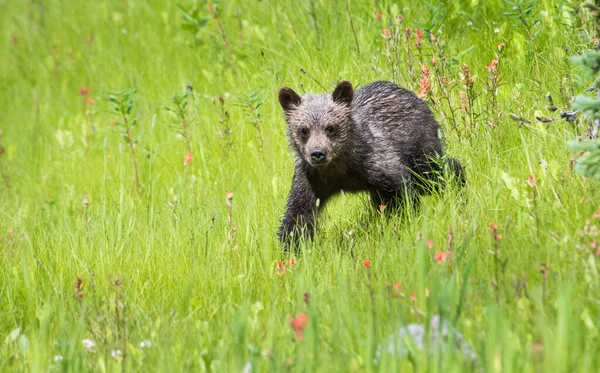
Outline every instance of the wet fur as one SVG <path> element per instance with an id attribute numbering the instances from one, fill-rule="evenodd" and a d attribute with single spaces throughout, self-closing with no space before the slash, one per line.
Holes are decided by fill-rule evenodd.
<path id="1" fill-rule="evenodd" d="M 418 204 L 418 197 L 431 191 L 431 182 L 441 171 L 440 163 L 431 160 L 443 156 L 442 145 L 438 135 L 438 124 L 427 104 L 413 93 L 390 82 L 380 81 L 368 84 L 354 92 L 350 83 L 345 81 L 340 83 L 332 94 L 299 96 L 289 88 L 282 88 L 279 92 L 279 100 L 286 117 L 290 144 L 296 155 L 295 171 L 285 213 L 278 234 L 281 241 L 287 247 L 301 237 L 313 237 L 318 214 L 332 197 L 341 191 L 352 192 L 368 191 L 375 206 L 382 204 L 392 209 L 403 207 L 403 203 L 409 198 L 413 204 Z M 310 154 L 314 148 L 323 149 L 329 161 L 325 167 L 312 164 Z M 458 160 L 450 158 L 445 162 L 459 180 L 464 181 L 464 170 Z"/>

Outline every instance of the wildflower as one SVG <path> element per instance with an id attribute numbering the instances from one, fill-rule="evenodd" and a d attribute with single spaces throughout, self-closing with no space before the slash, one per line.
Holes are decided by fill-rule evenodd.
<path id="1" fill-rule="evenodd" d="M 402 14 L 397 14 L 396 17 L 397 20 L 401 22 L 403 21 L 403 17 Z"/>
<path id="2" fill-rule="evenodd" d="M 82 343 L 85 349 L 88 353 L 94 353 L 95 351 L 95 344 L 92 340 L 88 339 L 84 339 L 83 338 Z"/>
<path id="3" fill-rule="evenodd" d="M 79 276 L 78 274 L 75 287 L 76 293 L 76 298 L 80 304 L 82 300 L 84 295 L 82 288 L 83 284 L 83 280 L 80 274 Z M 86 341 L 88 341 L 93 343 L 92 341 L 88 340 L 83 340 Z M 85 342 L 84 342 L 84 346 L 85 346 Z"/>
<path id="4" fill-rule="evenodd" d="M 88 106 L 92 106 L 95 102 L 96 101 L 92 98 L 88 98 L 86 101 L 86 102 Z"/>
<path id="5" fill-rule="evenodd" d="M 121 350 L 119 349 L 115 350 L 114 349 L 111 353 L 111 357 L 115 360 L 118 361 L 122 356 L 123 355 Z"/>
<path id="6" fill-rule="evenodd" d="M 393 285 L 393 298 L 397 298 L 402 292 L 402 286 L 397 280 Z M 402 295 L 404 296 L 403 293 Z"/>
<path id="7" fill-rule="evenodd" d="M 494 31 L 495 35 L 496 34 L 500 33 L 500 29 L 499 28 L 495 28 Z"/>
<path id="8" fill-rule="evenodd" d="M 429 239 L 431 240 L 427 240 L 425 244 L 428 249 L 431 249 L 433 246 L 433 240 Z"/>
<path id="9" fill-rule="evenodd" d="M 414 293 L 410 295 L 409 299 L 414 302 L 417 299 L 416 294 L 414 294 Z"/>
<path id="10" fill-rule="evenodd" d="M 85 96 L 89 93 L 90 89 L 86 87 L 82 87 L 79 92 L 80 95 Z"/>
<path id="11" fill-rule="evenodd" d="M 422 43 L 422 38 L 424 34 L 419 28 L 416 28 L 415 31 L 415 43 L 417 48 L 421 48 L 420 47 Z"/>
<path id="12" fill-rule="evenodd" d="M 233 197 L 234 197 L 234 193 L 231 191 L 226 191 L 226 202 L 228 206 L 231 206 Z"/>
<path id="13" fill-rule="evenodd" d="M 308 318 L 306 314 L 302 313 L 301 313 L 295 318 L 292 317 L 290 320 L 290 325 L 295 334 L 296 339 L 300 341 L 303 341 L 303 332 L 308 321 Z"/>
<path id="14" fill-rule="evenodd" d="M 378 208 L 380 212 L 382 212 L 386 209 L 386 205 L 381 204 L 377 206 L 379 207 Z"/>
<path id="15" fill-rule="evenodd" d="M 421 78 L 418 84 L 419 85 L 419 89 L 417 93 L 418 96 L 423 99 L 427 98 L 431 92 L 431 87 L 429 71 L 429 67 L 424 65 L 421 65 Z"/>
<path id="16" fill-rule="evenodd" d="M 286 270 L 290 269 L 295 266 L 296 263 L 294 258 L 291 258 L 284 263 L 280 261 L 277 261 L 276 264 L 277 274 L 278 276 L 282 276 L 285 272 Z"/>
<path id="17" fill-rule="evenodd" d="M 498 225 L 495 221 L 491 223 L 488 228 L 492 233 L 492 234 L 494 241 L 498 241 L 498 240 L 502 239 L 502 235 L 497 233 L 498 229 Z"/>
<path id="18" fill-rule="evenodd" d="M 369 269 L 371 266 L 371 261 L 367 259 L 368 260 L 363 260 L 363 262 L 362 263 L 365 268 Z"/>
<path id="19" fill-rule="evenodd" d="M 151 341 L 149 340 L 142 340 L 139 345 L 140 349 L 150 348 L 152 345 Z"/>
<path id="20" fill-rule="evenodd" d="M 532 187 L 532 189 L 536 187 L 537 179 L 536 180 L 533 176 L 529 176 L 527 182 L 527 183 L 531 189 Z"/>
<path id="21" fill-rule="evenodd" d="M 380 12 L 377 12 L 375 15 L 376 19 L 378 19 L 378 20 L 382 18 L 382 16 Z"/>
<path id="22" fill-rule="evenodd" d="M 89 203 L 89 199 L 87 195 L 84 195 L 82 202 L 82 204 L 85 206 L 83 207 L 88 207 Z"/>
<path id="23" fill-rule="evenodd" d="M 502 43 L 497 46 L 497 47 L 500 52 L 505 48 L 505 43 Z"/>
<path id="24" fill-rule="evenodd" d="M 472 27 L 473 26 L 473 22 L 471 21 L 467 21 L 466 25 L 469 27 Z"/>
<path id="25" fill-rule="evenodd" d="M 434 58 L 436 57 L 432 58 L 431 62 L 433 66 L 434 65 L 435 66 L 437 62 L 436 58 Z"/>
<path id="26" fill-rule="evenodd" d="M 184 166 L 186 166 L 193 161 L 193 157 L 192 153 L 188 151 L 185 155 L 184 158 Z"/>
<path id="27" fill-rule="evenodd" d="M 451 252 L 447 251 L 445 252 L 438 252 L 435 256 L 435 260 L 439 263 L 443 263 L 447 261 L 451 254 Z"/>
<path id="28" fill-rule="evenodd" d="M 387 28 L 385 28 L 382 33 L 381 36 L 385 39 L 387 40 L 391 38 L 391 31 Z"/>
<path id="29" fill-rule="evenodd" d="M 54 362 L 59 362 L 63 361 L 63 356 L 59 355 L 55 355 L 53 359 Z"/>
<path id="30" fill-rule="evenodd" d="M 499 64 L 499 61 L 497 60 L 492 60 L 491 62 L 486 68 L 490 73 L 495 74 L 497 73 L 497 69 Z"/>
<path id="31" fill-rule="evenodd" d="M 281 261 L 277 261 L 276 265 L 277 271 L 277 275 L 282 276 L 285 271 L 285 267 Z"/>

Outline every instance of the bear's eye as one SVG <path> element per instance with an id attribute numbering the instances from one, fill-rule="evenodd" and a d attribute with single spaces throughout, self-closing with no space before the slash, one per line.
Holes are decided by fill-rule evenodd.
<path id="1" fill-rule="evenodd" d="M 309 129 L 307 127 L 303 127 L 302 129 L 301 127 L 300 134 L 303 139 L 306 139 L 308 137 L 309 133 Z"/>
<path id="2" fill-rule="evenodd" d="M 327 127 L 326 125 L 325 131 L 328 136 L 331 136 L 335 134 L 336 130 L 334 126 L 330 125 L 328 125 Z"/>

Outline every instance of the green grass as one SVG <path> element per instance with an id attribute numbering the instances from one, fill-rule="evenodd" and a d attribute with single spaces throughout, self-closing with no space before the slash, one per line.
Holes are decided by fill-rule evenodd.
<path id="1" fill-rule="evenodd" d="M 502 14 L 511 7 L 499 0 L 447 1 L 443 12 L 438 1 L 350 2 L 360 52 L 358 56 L 344 0 L 219 2 L 219 16 L 232 51 L 229 55 L 217 24 L 202 1 L 197 3 L 200 18 L 212 18 L 195 36 L 184 28 L 183 11 L 171 2 L 0 1 L 0 143 L 6 151 L 0 157 L 0 371 L 240 371 L 250 361 L 255 371 L 593 372 L 600 366 L 600 280 L 593 242 L 598 240 L 598 184 L 574 174 L 566 142 L 586 132 L 586 122 L 522 123 L 511 120 L 507 113 L 533 120 L 536 115 L 551 117 L 544 97 L 549 91 L 561 110 L 568 110 L 570 98 L 592 83 L 569 60 L 569 56 L 593 47 L 594 23 L 588 11 L 569 12 L 569 1 L 537 0 L 528 22 L 534 22 L 536 55 L 520 20 Z M 425 198 L 418 214 L 405 218 L 372 212 L 365 195 L 341 195 L 326 208 L 316 239 L 295 255 L 296 266 L 278 276 L 276 261 L 288 261 L 275 236 L 291 180 L 294 159 L 285 139 L 285 122 L 275 94 L 283 84 L 308 93 L 332 89 L 340 78 L 361 86 L 373 80 L 394 78 L 381 33 L 398 11 L 405 16 L 401 27 L 430 29 L 444 44 L 449 79 L 458 79 L 462 63 L 468 63 L 475 80 L 476 129 L 467 129 L 459 114 L 459 84 L 450 94 L 461 133 L 448 122 L 449 111 L 437 82 L 433 81 L 433 108 L 442 125 L 447 152 L 467 166 L 468 187 Z M 436 313 L 450 320 L 477 352 L 478 362 L 469 365 L 457 351 L 422 353 L 402 358 L 384 357 L 374 366 L 375 349 L 407 323 L 424 323 Z M 104 94 L 131 87 L 137 89 L 132 114 L 139 121 L 133 132 L 141 186 L 138 196 L 129 146 L 122 137 Z M 182 124 L 166 109 L 174 92 L 183 93 L 187 82 L 193 86 L 195 101 L 189 100 L 187 118 L 193 161 L 185 167 L 186 142 L 177 134 Z M 498 88 L 498 116 L 489 127 L 486 106 L 487 65 L 498 56 L 499 43 L 506 43 L 499 69 L 503 84 Z M 261 151 L 253 118 L 244 98 L 253 94 L 265 103 L 258 110 L 264 145 Z M 289 319 L 303 313 L 309 317 L 302 341 L 296 340 Z M 418 91 L 403 62 L 396 73 L 396 83 Z M 454 235 L 449 261 L 438 264 L 434 254 L 448 250 L 449 229 Z M 434 51 L 427 35 L 423 44 L 424 63 L 430 66 Z M 230 233 L 226 191 L 234 191 L 231 210 L 235 232 Z M 500 238 L 496 259 L 490 224 L 497 221 Z M 86 106 L 78 90 L 89 86 L 93 105 Z M 402 295 L 393 298 L 387 284 L 401 283 Z M 529 175 L 537 179 L 534 203 L 527 182 Z M 85 352 L 82 339 L 95 341 L 95 353 Z M 83 282 L 80 301 L 75 286 L 79 274 Z M 126 357 L 114 360 L 110 352 L 120 349 Z M 361 261 L 371 259 L 370 277 Z M 140 349 L 142 340 L 151 340 L 151 348 Z M 407 58 L 400 40 L 400 60 Z M 224 116 L 218 99 L 224 94 Z M 230 135 L 220 135 L 228 124 Z"/>

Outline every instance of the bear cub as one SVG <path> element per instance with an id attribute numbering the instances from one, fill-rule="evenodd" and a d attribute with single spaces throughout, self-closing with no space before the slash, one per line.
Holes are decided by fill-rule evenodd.
<path id="1" fill-rule="evenodd" d="M 341 191 L 350 192 L 368 191 L 374 206 L 385 205 L 386 211 L 401 208 L 407 200 L 417 206 L 419 196 L 428 193 L 439 184 L 439 176 L 444 168 L 439 158 L 443 156 L 442 145 L 438 133 L 438 124 L 427 104 L 413 93 L 390 82 L 378 81 L 366 85 L 354 92 L 351 82 L 341 81 L 332 94 L 308 95 L 302 97 L 286 86 L 279 90 L 278 97 L 286 118 L 289 142 L 296 156 L 295 170 L 284 216 L 277 235 L 286 248 L 297 243 L 300 237 L 313 238 L 317 215 L 325 206 L 330 198 Z M 447 158 L 444 163 L 460 182 L 464 183 L 464 171 L 458 159 Z"/>

